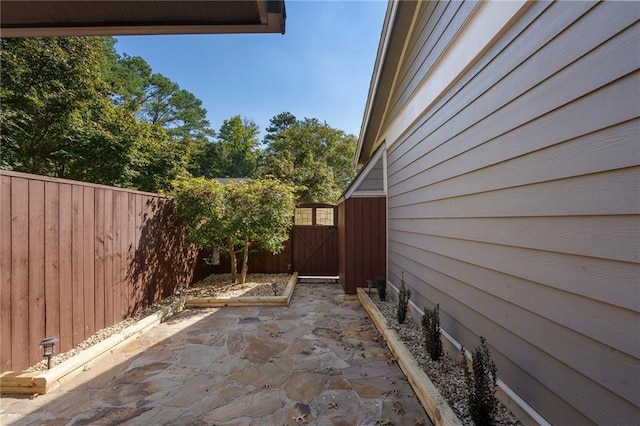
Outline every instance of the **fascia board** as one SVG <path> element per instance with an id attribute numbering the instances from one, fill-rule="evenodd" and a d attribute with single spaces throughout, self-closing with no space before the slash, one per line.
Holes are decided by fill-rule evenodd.
<path id="1" fill-rule="evenodd" d="M 389 0 L 377 53 L 365 108 L 355 155 L 353 167 L 357 169 L 358 164 L 364 141 L 363 139 L 368 125 L 374 99 L 380 79 L 382 68 L 388 47 L 398 6 L 398 0 Z"/>

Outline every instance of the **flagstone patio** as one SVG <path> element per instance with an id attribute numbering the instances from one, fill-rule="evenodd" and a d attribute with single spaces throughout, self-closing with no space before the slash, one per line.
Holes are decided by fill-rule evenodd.
<path id="1" fill-rule="evenodd" d="M 356 297 L 345 295 L 338 284 L 299 284 L 295 290 L 290 307 L 191 309 L 178 314 L 112 354 L 102 362 L 51 392 L 36 398 L 3 396 L 0 402 L 0 425 L 168 424 L 195 425 L 360 425 L 393 424 L 400 425 L 431 424 L 422 406 Z"/>

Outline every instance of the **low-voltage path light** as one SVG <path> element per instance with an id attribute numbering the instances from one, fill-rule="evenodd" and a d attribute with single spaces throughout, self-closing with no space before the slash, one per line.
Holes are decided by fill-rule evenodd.
<path id="1" fill-rule="evenodd" d="M 43 349 L 43 357 L 47 357 L 47 369 L 51 369 L 51 359 L 55 354 L 55 344 L 60 340 L 56 337 L 49 337 L 51 338 L 46 338 L 41 341 L 40 345 Z"/>

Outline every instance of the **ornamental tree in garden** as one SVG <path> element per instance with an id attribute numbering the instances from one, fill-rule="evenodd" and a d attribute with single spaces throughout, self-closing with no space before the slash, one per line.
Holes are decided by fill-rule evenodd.
<path id="1" fill-rule="evenodd" d="M 191 241 L 199 248 L 209 247 L 214 245 L 225 247 L 229 254 L 231 265 L 232 282 L 236 282 L 237 265 L 236 254 L 242 252 L 242 262 L 241 283 L 245 282 L 250 251 L 256 249 L 268 250 L 274 253 L 281 251 L 289 235 L 288 231 L 292 224 L 292 214 L 294 207 L 294 187 L 270 179 L 258 180 L 236 181 L 224 185 L 214 180 L 188 177 L 177 180 L 174 184 L 174 194 L 177 200 L 179 217 L 185 222 Z"/>
<path id="2" fill-rule="evenodd" d="M 226 234 L 223 224 L 223 220 L 225 216 L 225 186 L 217 181 L 204 178 L 182 177 L 173 182 L 173 191 L 177 204 L 178 215 L 186 227 L 190 241 L 199 248 L 210 247 L 223 241 Z"/>
<path id="3" fill-rule="evenodd" d="M 232 182 L 228 184 L 227 198 L 228 226 L 235 242 L 242 249 L 242 266 L 240 280 L 244 284 L 248 270 L 248 260 L 250 251 L 258 249 L 277 253 L 281 251 L 289 237 L 289 230 L 292 224 L 292 215 L 295 205 L 293 187 L 271 179 Z"/>

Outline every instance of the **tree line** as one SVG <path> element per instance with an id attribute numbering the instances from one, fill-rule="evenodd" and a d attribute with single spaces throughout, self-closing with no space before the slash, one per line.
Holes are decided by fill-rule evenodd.
<path id="1" fill-rule="evenodd" d="M 176 181 L 191 178 L 253 178 L 259 180 L 274 180 L 293 187 L 295 202 L 335 202 L 354 175 L 351 165 L 357 138 L 314 118 L 298 118 L 288 112 L 277 114 L 271 120 L 262 139 L 256 123 L 239 115 L 226 119 L 218 129 L 213 129 L 206 117 L 207 111 L 196 96 L 161 74 L 155 73 L 143 58 L 117 53 L 113 37 L 71 37 L 67 38 L 2 38 L 0 55 L 2 78 L 0 89 L 0 168 L 161 193 L 171 192 Z"/>

